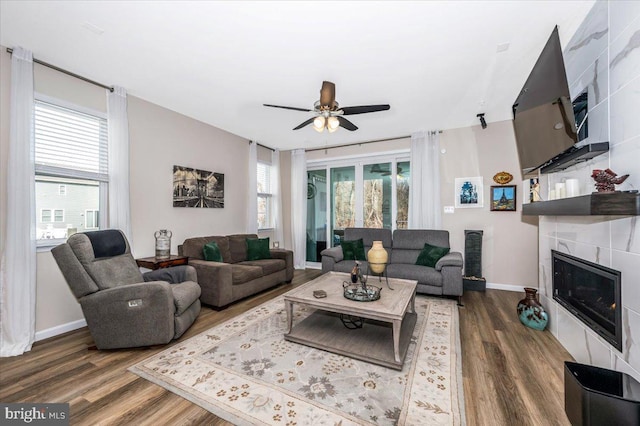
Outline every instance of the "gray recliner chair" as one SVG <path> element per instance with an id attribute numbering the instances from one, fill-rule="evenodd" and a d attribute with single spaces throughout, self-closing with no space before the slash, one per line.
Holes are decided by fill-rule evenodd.
<path id="1" fill-rule="evenodd" d="M 112 349 L 165 344 L 182 335 L 196 319 L 200 311 L 200 292 L 195 269 L 188 265 L 156 270 L 142 274 L 131 254 L 129 245 L 123 233 L 117 229 L 73 234 L 66 242 L 52 249 L 52 253 L 74 295 L 81 306 L 91 334 L 98 349 Z"/>

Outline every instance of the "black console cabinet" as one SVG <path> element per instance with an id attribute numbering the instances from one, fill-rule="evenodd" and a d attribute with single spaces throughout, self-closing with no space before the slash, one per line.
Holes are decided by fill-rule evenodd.
<path id="1" fill-rule="evenodd" d="M 640 425 L 640 383 L 630 376 L 620 372 L 572 362 L 565 362 L 564 376 L 565 398 L 565 413 L 573 426 L 583 425 L 587 426 L 614 425 L 620 426 L 627 425 Z"/>

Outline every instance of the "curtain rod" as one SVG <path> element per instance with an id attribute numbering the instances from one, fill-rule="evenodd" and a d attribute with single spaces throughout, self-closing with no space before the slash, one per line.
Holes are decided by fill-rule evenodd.
<path id="1" fill-rule="evenodd" d="M 346 147 L 366 144 L 389 141 L 411 138 L 411 134 L 406 136 L 401 136 L 389 138 L 359 142 L 347 144 L 327 146 L 326 147 L 318 148 L 305 149 L 305 152 L 309 152 Z M 442 134 L 442 130 L 438 130 L 437 132 Z"/>
<path id="2" fill-rule="evenodd" d="M 273 152 L 275 152 L 275 149 L 272 148 L 261 144 L 256 142 L 257 146 L 259 146 L 269 150 Z M 249 144 L 254 143 L 254 141 L 250 140 L 249 139 Z"/>
<path id="3" fill-rule="evenodd" d="M 81 80 L 92 84 L 106 89 L 113 93 L 114 88 L 95 81 L 79 75 L 56 66 L 39 60 L 35 58 L 31 58 L 33 62 L 39 64 L 57 71 L 63 73 Z M 14 53 L 12 48 L 7 48 L 6 51 L 10 54 Z"/>

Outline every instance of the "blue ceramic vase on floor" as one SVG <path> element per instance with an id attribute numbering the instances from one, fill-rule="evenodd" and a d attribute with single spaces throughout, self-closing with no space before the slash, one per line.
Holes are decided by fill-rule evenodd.
<path id="1" fill-rule="evenodd" d="M 544 330 L 548 322 L 548 316 L 542 305 L 539 302 L 537 298 L 537 289 L 533 288 L 524 288 L 525 292 L 525 298 L 520 301 L 517 306 L 517 311 L 520 321 L 526 326 L 540 331 Z"/>

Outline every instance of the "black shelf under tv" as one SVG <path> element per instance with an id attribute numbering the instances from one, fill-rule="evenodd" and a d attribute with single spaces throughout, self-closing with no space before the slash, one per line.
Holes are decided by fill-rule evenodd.
<path id="1" fill-rule="evenodd" d="M 586 145 L 579 148 L 572 148 L 555 157 L 546 164 L 540 168 L 540 172 L 544 174 L 560 171 L 577 164 L 588 160 L 605 153 L 609 150 L 609 142 L 599 142 Z"/>
<path id="2" fill-rule="evenodd" d="M 640 193 L 622 192 L 618 191 L 607 193 L 593 193 L 589 195 L 545 201 L 535 202 L 523 205 L 523 215 L 536 216 L 573 216 L 596 215 L 618 215 L 627 216 L 640 215 Z"/>

